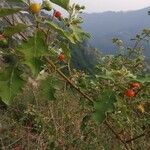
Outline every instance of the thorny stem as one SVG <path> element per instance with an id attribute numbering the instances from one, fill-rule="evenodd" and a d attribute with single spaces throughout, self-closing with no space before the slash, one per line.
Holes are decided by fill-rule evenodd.
<path id="1" fill-rule="evenodd" d="M 0 138 L 1 144 L 1 146 L 2 150 L 6 150 L 3 142 L 2 138 Z"/>
<path id="2" fill-rule="evenodd" d="M 21 137 L 6 147 L 11 147 L 17 143 L 21 140 L 22 140 L 23 137 Z"/>
<path id="3" fill-rule="evenodd" d="M 105 124 L 111 131 L 116 137 L 124 146 L 126 150 L 130 150 L 128 147 L 127 143 L 123 140 L 122 140 L 118 134 L 116 132 L 111 126 L 108 121 L 103 122 L 105 123 Z"/>
<path id="4" fill-rule="evenodd" d="M 60 76 L 64 79 L 75 89 L 84 97 L 90 101 L 93 102 L 93 99 L 91 98 L 79 89 L 79 87 L 78 87 L 72 83 L 73 82 L 69 79 L 68 78 L 63 72 L 58 69 L 57 68 L 53 62 L 46 57 L 45 58 L 45 59 L 56 71 Z"/>
<path id="5" fill-rule="evenodd" d="M 124 142 L 129 143 L 142 137 L 146 135 L 146 132 L 143 133 L 129 140 L 128 140 Z M 148 134 L 150 132 L 149 130 Z"/>

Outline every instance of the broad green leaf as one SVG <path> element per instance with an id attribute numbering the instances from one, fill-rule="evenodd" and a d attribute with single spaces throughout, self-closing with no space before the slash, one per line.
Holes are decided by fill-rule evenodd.
<path id="1" fill-rule="evenodd" d="M 75 41 L 71 32 L 63 30 L 63 29 L 56 24 L 51 21 L 46 21 L 46 22 L 50 28 L 58 33 L 58 34 L 64 38 L 65 38 L 70 42 L 73 44 L 75 44 Z"/>
<path id="2" fill-rule="evenodd" d="M 55 100 L 56 98 L 55 99 L 55 94 L 56 88 L 54 86 L 56 82 L 56 81 L 49 77 L 50 78 L 46 78 L 46 79 L 41 81 L 40 87 L 39 92 L 40 90 L 40 95 L 45 98 L 49 100 Z"/>
<path id="3" fill-rule="evenodd" d="M 8 26 L 4 28 L 4 33 L 2 33 L 6 36 L 11 36 L 15 34 L 23 31 L 27 28 L 28 28 L 28 26 L 24 24 L 18 23 L 20 24 L 18 24 L 14 26 Z"/>
<path id="4" fill-rule="evenodd" d="M 5 17 L 3 16 L 11 15 L 15 13 L 17 13 L 22 10 L 19 8 L 0 8 L 0 17 Z"/>
<path id="5" fill-rule="evenodd" d="M 39 90 L 38 90 L 40 97 L 41 95 L 43 99 L 44 98 L 48 100 L 54 100 L 56 99 L 55 95 L 56 91 L 60 91 L 58 90 L 63 89 L 64 85 L 64 82 L 63 81 L 58 79 L 56 76 L 56 74 L 52 74 L 54 75 L 48 76 L 44 79 L 39 80 L 40 82 Z"/>
<path id="6" fill-rule="evenodd" d="M 99 96 L 96 101 L 95 103 L 94 101 L 95 113 L 94 111 L 92 118 L 93 116 L 93 118 L 97 123 L 101 123 L 105 120 L 107 113 L 113 111 L 115 107 L 114 108 L 114 104 L 116 101 L 116 97 L 114 92 L 110 90 L 107 90 L 105 91 L 99 95 Z"/>
<path id="7" fill-rule="evenodd" d="M 21 76 L 21 71 L 17 69 L 17 68 L 13 66 L 8 66 L 10 67 L 6 67 L 4 71 L 1 73 L 0 74 L 0 97 L 2 98 L 3 102 L 7 104 L 7 105 L 11 104 L 11 102 L 15 96 L 20 93 L 25 83 L 25 81 L 21 79 L 20 74 Z"/>
<path id="8" fill-rule="evenodd" d="M 73 25 L 69 27 L 72 29 L 73 33 L 73 35 L 76 41 L 81 42 L 86 38 L 90 38 L 90 35 L 82 30 L 80 27 L 74 26 Z"/>
<path id="9" fill-rule="evenodd" d="M 70 0 L 49 0 L 54 3 L 67 10 L 68 10 L 69 6 Z"/>
<path id="10" fill-rule="evenodd" d="M 24 42 L 19 46 L 18 46 L 17 50 L 21 52 L 24 56 L 24 58 L 23 63 L 27 65 L 31 70 L 34 76 L 37 76 L 38 74 L 41 70 L 42 64 L 43 64 L 41 60 L 42 57 L 48 55 L 49 51 L 48 53 L 48 47 L 45 41 L 45 36 L 43 32 L 39 31 L 35 31 L 35 32 L 34 36 L 27 41 L 28 42 Z"/>

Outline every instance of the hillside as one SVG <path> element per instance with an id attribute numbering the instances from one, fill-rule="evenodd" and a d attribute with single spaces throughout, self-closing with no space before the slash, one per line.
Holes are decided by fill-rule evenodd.
<path id="1" fill-rule="evenodd" d="M 91 44 L 95 47 L 101 50 L 102 50 L 103 53 L 114 53 L 115 49 L 115 48 L 112 43 L 112 38 L 115 37 L 121 38 L 123 40 L 130 45 L 130 39 L 134 37 L 134 35 L 140 32 L 145 28 L 149 28 L 150 26 L 150 16 L 148 16 L 148 10 L 150 10 L 150 8 L 145 8 L 143 9 L 134 11 L 120 12 L 110 12 L 112 11 L 100 13 L 84 14 L 81 16 L 84 18 L 84 22 L 82 25 L 83 29 L 84 29 L 90 33 L 92 34 Z M 150 56 L 150 54 L 148 50 L 148 45 L 146 45 L 145 55 L 148 56 Z"/>

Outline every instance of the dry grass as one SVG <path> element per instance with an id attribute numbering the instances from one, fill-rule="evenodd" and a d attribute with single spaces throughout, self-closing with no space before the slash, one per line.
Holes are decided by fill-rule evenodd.
<path id="1" fill-rule="evenodd" d="M 68 92 L 62 90 L 56 92 L 56 100 L 52 101 L 46 101 L 40 98 L 35 98 L 31 93 L 29 89 L 23 93 L 27 96 L 20 96 L 11 107 L 6 110 L 1 110 L 0 115 L 0 123 L 1 127 L 0 134 L 0 145 L 2 150 L 17 150 L 14 148 L 18 147 L 18 146 L 24 150 L 52 150 L 54 149 L 63 150 L 119 150 L 124 149 L 124 147 L 104 124 L 98 125 L 88 119 L 83 123 L 83 119 L 91 110 L 86 100 L 82 98 L 74 91 L 68 90 Z M 134 148 L 138 150 L 143 149 L 147 150 L 148 146 L 148 140 L 144 137 L 139 140 L 143 145 L 137 144 Z"/>

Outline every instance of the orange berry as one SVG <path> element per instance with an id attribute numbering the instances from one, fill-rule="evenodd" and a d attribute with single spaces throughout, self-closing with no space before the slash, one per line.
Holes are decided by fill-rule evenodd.
<path id="1" fill-rule="evenodd" d="M 138 90 L 141 86 L 140 83 L 136 82 L 134 83 L 133 83 L 130 85 L 134 88 L 138 88 Z"/>
<path id="2" fill-rule="evenodd" d="M 61 53 L 58 57 L 59 62 L 60 61 L 64 61 L 65 57 L 63 53 Z"/>
<path id="3" fill-rule="evenodd" d="M 41 4 L 39 3 L 32 3 L 29 8 L 31 12 L 35 14 L 40 12 L 41 8 Z"/>

